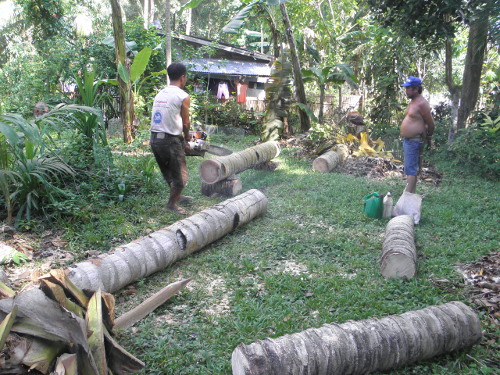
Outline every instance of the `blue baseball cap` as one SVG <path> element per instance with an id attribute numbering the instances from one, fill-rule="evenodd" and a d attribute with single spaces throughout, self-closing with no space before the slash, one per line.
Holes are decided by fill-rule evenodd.
<path id="1" fill-rule="evenodd" d="M 416 86 L 420 87 L 422 84 L 422 82 L 420 78 L 412 76 L 409 76 L 405 83 L 401 84 L 401 87 Z"/>

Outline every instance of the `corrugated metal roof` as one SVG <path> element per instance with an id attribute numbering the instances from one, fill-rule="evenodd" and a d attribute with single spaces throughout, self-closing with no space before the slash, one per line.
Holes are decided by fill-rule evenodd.
<path id="1" fill-rule="evenodd" d="M 244 56 L 250 57 L 256 60 L 269 61 L 269 62 L 274 60 L 273 56 L 261 53 L 260 52 L 246 49 L 236 46 L 216 41 L 193 36 L 191 35 L 185 35 L 180 34 L 176 35 L 173 35 L 173 38 L 201 45 L 209 46 L 232 53 L 237 54 Z"/>
<path id="2" fill-rule="evenodd" d="M 271 68 L 268 64 L 261 62 L 243 61 L 231 60 L 233 61 L 218 59 L 201 58 L 182 61 L 187 67 L 189 71 L 197 73 L 233 75 L 257 76 L 264 77 L 269 77 L 271 73 Z"/>

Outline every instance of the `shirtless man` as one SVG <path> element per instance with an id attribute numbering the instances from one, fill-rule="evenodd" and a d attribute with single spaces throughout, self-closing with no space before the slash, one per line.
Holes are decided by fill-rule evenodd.
<path id="1" fill-rule="evenodd" d="M 412 193 L 416 192 L 417 175 L 419 168 L 419 160 L 425 140 L 430 144 L 435 125 L 431 113 L 430 105 L 422 96 L 422 83 L 421 79 L 417 77 L 409 76 L 407 81 L 400 86 L 405 87 L 407 97 L 411 99 L 405 113 L 405 117 L 401 125 L 400 134 L 403 139 L 404 161 L 404 171 L 407 177 L 407 182 L 406 191 Z"/>

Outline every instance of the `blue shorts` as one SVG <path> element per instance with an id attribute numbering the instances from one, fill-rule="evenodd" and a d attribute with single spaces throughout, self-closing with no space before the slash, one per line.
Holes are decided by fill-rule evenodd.
<path id="1" fill-rule="evenodd" d="M 405 175 L 412 175 L 416 176 L 419 169 L 419 162 L 421 145 L 420 141 L 416 140 L 411 140 L 404 138 L 403 139 L 404 163 L 404 171 Z"/>

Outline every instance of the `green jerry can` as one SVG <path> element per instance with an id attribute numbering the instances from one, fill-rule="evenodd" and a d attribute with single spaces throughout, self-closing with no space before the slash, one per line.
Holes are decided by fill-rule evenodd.
<path id="1" fill-rule="evenodd" d="M 382 218 L 383 212 L 383 199 L 379 193 L 375 192 L 368 195 L 364 198 L 364 212 L 368 217 L 373 218 Z"/>

